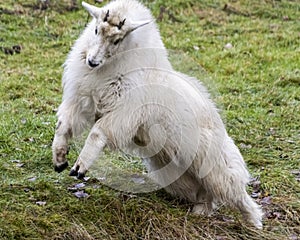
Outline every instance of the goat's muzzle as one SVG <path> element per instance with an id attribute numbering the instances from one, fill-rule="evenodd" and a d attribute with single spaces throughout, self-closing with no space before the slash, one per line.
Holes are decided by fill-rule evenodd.
<path id="1" fill-rule="evenodd" d="M 95 62 L 89 59 L 88 60 L 88 64 L 91 68 L 95 68 L 95 67 L 99 66 L 99 63 L 95 63 Z"/>

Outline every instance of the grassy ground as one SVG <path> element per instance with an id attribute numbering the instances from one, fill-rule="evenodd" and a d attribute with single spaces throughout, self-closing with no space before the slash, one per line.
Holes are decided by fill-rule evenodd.
<path id="1" fill-rule="evenodd" d="M 68 177 L 66 172 L 58 174 L 52 170 L 51 153 L 51 144 L 56 120 L 55 111 L 61 100 L 61 66 L 72 44 L 86 24 L 88 16 L 75 1 L 8 1 L 0 0 L 0 106 L 0 239 L 220 239 L 299 239 L 300 231 L 300 189 L 299 185 L 300 173 L 299 163 L 300 155 L 300 24 L 300 6 L 298 1 L 257 0 L 225 1 L 217 0 L 195 1 L 166 0 L 144 1 L 158 19 L 163 39 L 168 49 L 177 54 L 185 53 L 194 65 L 178 62 L 178 58 L 174 58 L 175 65 L 185 72 L 200 78 L 211 79 L 215 98 L 222 111 L 223 117 L 227 124 L 228 131 L 240 148 L 252 174 L 257 179 L 249 185 L 249 192 L 263 207 L 265 214 L 263 231 L 258 231 L 244 224 L 236 212 L 221 207 L 213 217 L 196 217 L 189 214 L 191 205 L 170 196 L 161 190 L 153 193 L 135 195 L 122 193 L 109 188 L 92 178 L 85 183 L 82 190 L 90 196 L 78 199 L 70 188 L 81 181 Z M 70 151 L 70 159 L 76 159 L 77 150 Z M 206 73 L 196 66 L 202 66 Z"/>

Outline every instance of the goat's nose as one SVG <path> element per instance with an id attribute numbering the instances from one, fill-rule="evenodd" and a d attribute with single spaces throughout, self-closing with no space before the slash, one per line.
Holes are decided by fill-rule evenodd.
<path id="1" fill-rule="evenodd" d="M 92 60 L 88 59 L 88 62 L 89 66 L 93 68 L 98 66 L 100 64 L 98 63 L 94 63 Z"/>

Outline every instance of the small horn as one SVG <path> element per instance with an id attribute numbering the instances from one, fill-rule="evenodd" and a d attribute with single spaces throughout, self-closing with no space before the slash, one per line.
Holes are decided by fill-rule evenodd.
<path id="1" fill-rule="evenodd" d="M 108 9 L 105 17 L 103 21 L 106 22 L 108 21 L 109 14 L 109 10 Z"/>
<path id="2" fill-rule="evenodd" d="M 95 6 L 89 4 L 83 1 L 82 4 L 82 5 L 90 14 L 92 16 L 95 18 L 98 18 L 101 12 L 101 8 L 99 8 Z"/>
<path id="3" fill-rule="evenodd" d="M 125 23 L 126 19 L 126 17 L 122 22 L 121 20 L 118 26 L 117 26 L 119 30 L 120 30 Z"/>

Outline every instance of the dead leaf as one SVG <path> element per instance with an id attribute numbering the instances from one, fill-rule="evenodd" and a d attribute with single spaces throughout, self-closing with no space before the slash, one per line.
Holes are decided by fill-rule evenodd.
<path id="1" fill-rule="evenodd" d="M 251 144 L 247 144 L 241 143 L 240 146 L 240 148 L 245 149 L 251 149 L 252 147 L 252 145 Z"/>
<path id="2" fill-rule="evenodd" d="M 101 182 L 102 180 L 102 182 L 106 180 L 106 177 L 98 177 L 97 180 Z"/>
<path id="3" fill-rule="evenodd" d="M 78 183 L 77 185 L 76 183 L 74 187 L 78 189 L 81 188 L 85 187 L 86 186 L 85 183 Z"/>
<path id="4" fill-rule="evenodd" d="M 224 216 L 223 217 L 223 221 L 226 222 L 231 222 L 231 223 L 235 222 L 234 219 Z"/>
<path id="5" fill-rule="evenodd" d="M 136 174 L 134 174 L 131 176 L 131 180 L 136 184 L 144 184 L 145 183 L 145 179 L 142 177 Z"/>
<path id="6" fill-rule="evenodd" d="M 298 236 L 295 234 L 293 234 L 289 236 L 289 240 L 299 240 Z"/>
<path id="7" fill-rule="evenodd" d="M 251 195 L 252 198 L 259 198 L 261 195 L 261 193 L 259 192 L 252 192 Z"/>
<path id="8" fill-rule="evenodd" d="M 70 191 L 77 191 L 77 190 L 85 187 L 86 186 L 85 183 L 82 182 L 82 183 L 75 184 L 74 186 L 66 188 Z"/>
<path id="9" fill-rule="evenodd" d="M 229 239 L 225 236 L 216 236 L 216 240 L 224 240 Z"/>
<path id="10" fill-rule="evenodd" d="M 281 217 L 281 213 L 274 211 L 275 212 L 271 211 L 269 211 L 265 213 L 265 217 L 269 219 L 279 219 Z"/>
<path id="11" fill-rule="evenodd" d="M 76 196 L 74 197 L 81 198 L 85 198 L 89 197 L 89 194 L 85 193 L 82 189 L 81 191 L 79 191 L 72 193 Z"/>
<path id="12" fill-rule="evenodd" d="M 261 205 L 270 205 L 272 203 L 272 199 L 271 196 L 267 196 L 267 197 L 262 198 L 260 202 Z"/>

